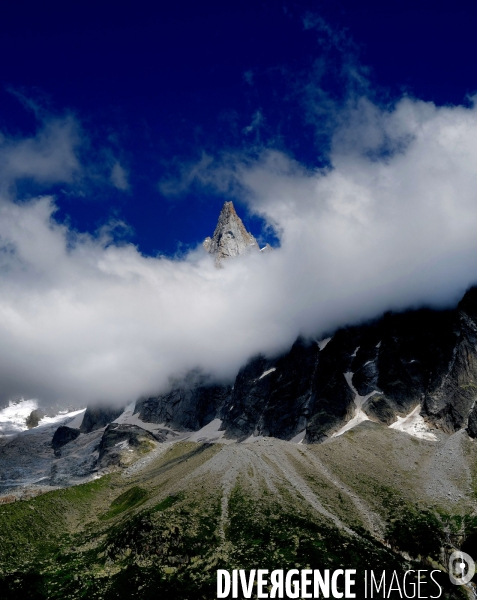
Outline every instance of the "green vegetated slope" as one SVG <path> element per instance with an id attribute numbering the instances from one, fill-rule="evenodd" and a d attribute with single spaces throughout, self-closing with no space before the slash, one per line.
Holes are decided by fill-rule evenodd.
<path id="1" fill-rule="evenodd" d="M 460 547 L 476 556 L 477 522 L 475 511 L 476 454 L 473 442 L 461 436 L 452 447 L 464 467 L 455 471 L 443 460 L 436 460 L 447 441 L 437 443 L 415 440 L 406 435 L 367 423 L 324 445 L 304 446 L 268 439 L 249 444 L 211 445 L 179 442 L 128 478 L 119 471 L 87 484 L 45 494 L 32 500 L 0 506 L 0 599 L 133 599 L 215 599 L 218 568 L 280 568 L 345 568 L 405 571 L 410 568 L 439 568 L 445 548 Z M 442 578 L 446 597 L 463 598 L 462 589 L 449 585 L 447 576 Z M 359 587 L 357 597 L 364 597 Z"/>

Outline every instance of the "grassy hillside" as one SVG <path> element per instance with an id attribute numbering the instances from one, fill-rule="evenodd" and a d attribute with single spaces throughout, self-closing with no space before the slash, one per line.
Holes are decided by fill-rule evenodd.
<path id="1" fill-rule="evenodd" d="M 324 445 L 305 446 L 267 439 L 249 444 L 211 445 L 179 442 L 137 471 L 117 472 L 87 484 L 51 492 L 24 502 L 0 506 L 0 587 L 3 599 L 121 599 L 215 599 L 216 571 L 220 568 L 321 568 L 345 568 L 405 571 L 409 568 L 439 568 L 445 550 L 464 544 L 471 555 L 477 534 L 475 491 L 477 467 L 474 443 L 461 435 L 449 447 L 448 437 L 437 443 L 415 440 L 406 435 L 367 423 Z M 462 589 L 449 585 L 447 577 L 442 577 L 446 597 L 463 598 Z M 455 472 L 441 455 L 446 449 L 463 461 Z"/>

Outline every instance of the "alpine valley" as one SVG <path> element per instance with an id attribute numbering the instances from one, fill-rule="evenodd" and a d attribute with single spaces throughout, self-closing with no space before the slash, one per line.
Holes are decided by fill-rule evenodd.
<path id="1" fill-rule="evenodd" d="M 151 397 L 135 398 L 125 407 L 99 405 L 43 417 L 29 399 L 0 410 L 0 593 L 0 599 L 139 599 L 210 600 L 216 597 L 217 569 L 357 569 L 357 582 L 365 570 L 402 573 L 437 570 L 443 598 L 474 597 L 475 585 L 453 586 L 447 574 L 449 554 L 460 549 L 477 559 L 477 288 L 470 288 L 454 309 L 438 311 L 424 308 L 377 316 L 374 321 L 329 332 L 325 339 L 299 339 L 280 356 L 255 356 L 242 366 L 233 382 L 218 382 L 200 369 L 172 381 L 168 392 Z M 237 255 L 275 251 L 268 246 L 261 248 L 239 218 L 231 202 L 225 202 L 214 234 L 203 245 L 220 269 Z M 395 587 L 385 597 L 405 597 Z M 365 598 L 365 589 L 357 584 L 356 598 Z"/>

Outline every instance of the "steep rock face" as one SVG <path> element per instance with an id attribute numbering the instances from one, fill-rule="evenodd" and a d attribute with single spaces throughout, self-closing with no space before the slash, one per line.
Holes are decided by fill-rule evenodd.
<path id="1" fill-rule="evenodd" d="M 351 328 L 338 332 L 320 353 L 312 384 L 313 395 L 310 407 L 310 416 L 306 432 L 306 441 L 310 443 L 323 441 L 329 435 L 337 430 L 347 421 L 353 417 L 354 411 L 354 395 L 345 378 L 345 373 L 350 371 L 350 367 L 353 357 L 353 351 L 357 346 L 357 336 L 358 330 Z"/>
<path id="2" fill-rule="evenodd" d="M 142 421 L 150 423 L 160 423 L 179 431 L 194 431 L 202 428 L 214 419 L 230 394 L 231 388 L 226 385 L 212 384 L 207 377 L 202 374 L 192 371 L 184 379 L 174 382 L 171 391 L 158 396 L 140 400 L 136 405 L 136 411 Z"/>
<path id="3" fill-rule="evenodd" d="M 104 406 L 88 406 L 85 412 L 83 420 L 80 429 L 81 433 L 88 433 L 104 427 L 119 417 L 124 411 L 124 407 Z"/>
<path id="4" fill-rule="evenodd" d="M 274 383 L 277 377 L 276 372 L 275 362 L 260 356 L 249 361 L 239 372 L 236 378 L 233 391 L 228 404 L 224 407 L 222 428 L 226 430 L 228 437 L 235 437 L 243 439 L 253 434 L 258 435 L 263 433 L 264 426 L 263 418 Z"/>
<path id="5" fill-rule="evenodd" d="M 455 329 L 456 341 L 446 370 L 440 374 L 438 384 L 428 392 L 424 400 L 423 413 L 431 423 L 447 432 L 452 432 L 469 425 L 469 430 L 474 431 L 474 407 L 477 396 L 477 288 L 472 288 L 467 292 L 457 308 Z"/>
<path id="6" fill-rule="evenodd" d="M 470 435 L 477 435 L 477 287 L 468 291 L 455 310 L 436 311 L 424 309 L 388 314 L 370 323 L 338 330 L 327 344 L 320 347 L 316 341 L 298 339 L 289 351 L 274 357 L 256 356 L 240 369 L 233 386 L 217 384 L 203 374 L 192 371 L 187 377 L 173 383 L 169 392 L 139 401 L 136 410 L 143 421 L 162 424 L 179 431 L 197 431 L 215 418 L 222 418 L 222 428 L 228 437 L 244 439 L 252 435 L 266 435 L 289 440 L 303 432 L 308 443 L 321 442 L 338 430 L 356 414 L 355 393 L 362 397 L 374 394 L 363 403 L 362 409 L 369 419 L 387 426 L 410 413 L 417 405 L 421 406 L 421 415 L 433 427 L 450 433 L 466 427 Z M 105 425 L 105 412 L 102 408 L 102 417 L 93 415 L 91 409 L 85 416 L 84 427 Z"/>
<path id="7" fill-rule="evenodd" d="M 467 431 L 469 435 L 473 438 L 477 438 L 477 403 L 474 403 L 474 405 L 469 415 Z"/>
<path id="8" fill-rule="evenodd" d="M 212 237 L 207 237 L 203 244 L 206 251 L 215 256 L 216 263 L 219 267 L 223 260 L 241 255 L 254 250 L 258 251 L 259 247 L 253 235 L 248 232 L 236 212 L 232 202 L 225 202 L 221 212 L 219 218 L 216 228 Z"/>
<path id="9" fill-rule="evenodd" d="M 274 359 L 268 359 L 262 356 L 253 359 L 238 373 L 228 405 L 224 407 L 222 428 L 226 430 L 228 436 L 242 439 L 252 435 L 265 435 L 289 440 L 306 427 L 311 393 L 311 384 L 319 350 L 316 343 L 298 339 L 287 354 Z"/>
<path id="10" fill-rule="evenodd" d="M 63 446 L 76 439 L 80 434 L 80 430 L 76 428 L 72 428 L 67 426 L 60 426 L 55 432 L 52 439 L 52 447 L 54 451 L 56 456 L 58 456 L 61 454 L 60 450 Z"/>
<path id="11" fill-rule="evenodd" d="M 310 415 L 310 404 L 313 392 L 313 378 L 316 370 L 320 351 L 317 343 L 299 338 L 292 347 L 289 353 L 277 359 L 276 364 L 276 371 L 271 374 L 273 384 L 266 409 L 263 414 L 264 432 L 267 435 L 284 439 L 290 439 L 305 429 Z"/>
<path id="12" fill-rule="evenodd" d="M 344 371 L 351 359 L 349 353 L 343 358 L 339 338 L 337 343 L 328 345 L 322 352 L 316 342 L 299 338 L 288 353 L 274 359 L 267 359 L 261 356 L 250 361 L 238 374 L 229 403 L 223 410 L 223 426 L 229 436 L 242 439 L 252 435 L 263 435 L 286 439 L 291 439 L 306 429 L 308 441 L 317 441 L 327 436 L 325 432 L 339 426 L 344 418 L 352 413 L 353 395 L 344 377 Z"/>
<path id="13" fill-rule="evenodd" d="M 377 390 L 381 393 L 369 399 L 362 408 L 370 418 L 388 425 L 398 416 L 405 416 L 416 404 L 421 404 L 421 414 L 431 426 L 452 433 L 469 425 L 469 432 L 473 428 L 471 414 L 477 395 L 477 289 L 473 288 L 467 292 L 455 310 L 436 311 L 425 309 L 410 311 L 399 314 L 387 314 L 373 324 L 362 327 L 359 337 L 359 348 L 351 368 L 354 373 L 353 383 L 361 396 Z"/>
<path id="14" fill-rule="evenodd" d="M 386 397 L 394 401 L 397 407 L 405 413 L 431 389 L 437 385 L 451 358 L 456 341 L 455 326 L 455 314 L 451 311 L 416 310 L 405 313 L 385 315 L 379 326 L 382 341 L 378 356 L 378 367 L 379 375 L 377 381 L 378 388 L 383 391 Z"/>

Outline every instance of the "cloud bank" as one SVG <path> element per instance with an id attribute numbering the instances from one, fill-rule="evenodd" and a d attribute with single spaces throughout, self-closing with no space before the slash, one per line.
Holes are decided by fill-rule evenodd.
<path id="1" fill-rule="evenodd" d="M 319 336 L 339 326 L 377 316 L 385 310 L 424 305 L 440 307 L 455 303 L 468 286 L 477 281 L 477 108 L 444 107 L 404 98 L 391 109 L 379 108 L 364 98 L 345 111 L 333 140 L 329 169 L 308 170 L 283 153 L 265 148 L 255 161 L 233 154 L 220 161 L 203 161 L 187 179 L 239 196 L 277 232 L 281 244 L 274 252 L 237 258 L 219 270 L 200 248 L 177 260 L 142 256 L 134 245 L 115 245 L 105 232 L 96 236 L 80 234 L 54 221 L 55 200 L 48 196 L 20 202 L 3 190 L 0 205 L 0 379 L 3 400 L 19 395 L 75 405 L 98 401 L 123 402 L 166 388 L 169 377 L 199 366 L 220 378 L 232 377 L 246 359 L 257 352 L 276 353 L 290 345 L 298 334 Z M 56 152 L 55 137 L 41 134 L 25 146 L 31 155 L 28 176 L 40 178 L 57 172 L 66 180 L 80 169 L 75 128 L 60 127 L 64 151 Z M 19 147 L 6 142 L 0 145 L 0 167 L 15 178 L 15 157 Z"/>

